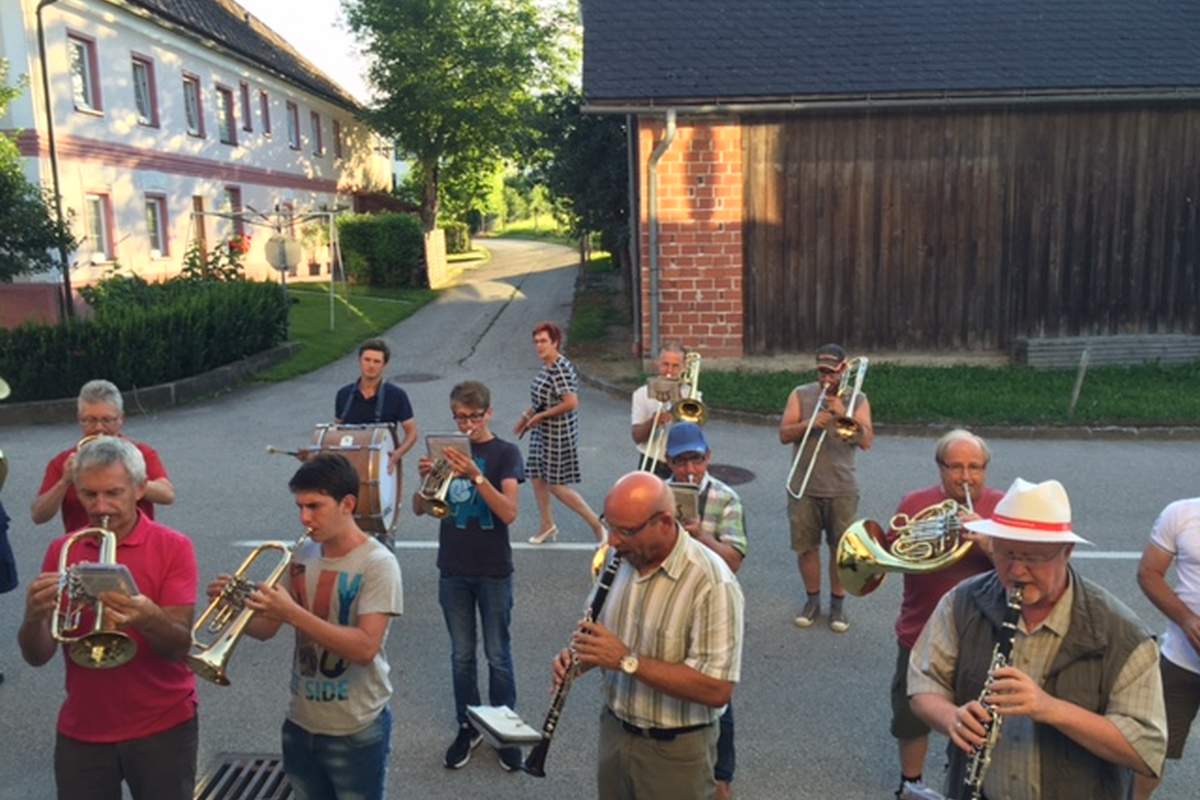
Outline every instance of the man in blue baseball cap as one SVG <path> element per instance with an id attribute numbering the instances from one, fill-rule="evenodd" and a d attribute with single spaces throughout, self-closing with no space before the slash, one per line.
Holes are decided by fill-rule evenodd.
<path id="1" fill-rule="evenodd" d="M 712 550 L 725 561 L 733 572 L 737 573 L 747 552 L 747 544 L 742 503 L 734 490 L 708 473 L 712 453 L 702 428 L 693 422 L 676 423 L 670 428 L 666 448 L 667 462 L 671 469 L 673 484 L 690 484 L 698 488 L 697 515 L 691 519 L 679 519 L 679 523 L 692 537 Z M 731 703 L 720 718 L 720 729 L 714 773 L 716 800 L 727 800 L 732 797 L 731 785 L 735 769 L 734 722 Z"/>

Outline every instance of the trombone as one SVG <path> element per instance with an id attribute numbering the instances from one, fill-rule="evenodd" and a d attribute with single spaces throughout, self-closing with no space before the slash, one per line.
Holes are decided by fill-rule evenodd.
<path id="1" fill-rule="evenodd" d="M 78 567 L 83 561 L 69 566 L 70 551 L 77 543 L 89 538 L 97 538 L 99 546 L 98 564 L 116 564 L 117 536 L 107 527 L 109 518 L 104 516 L 99 527 L 85 528 L 68 536 L 61 548 L 59 559 L 59 576 L 55 612 L 51 619 L 51 635 L 57 641 L 65 644 L 68 657 L 78 666 L 91 669 L 108 669 L 121 666 L 133 658 L 137 650 L 137 644 L 129 635 L 116 630 L 105 630 L 104 604 L 98 599 L 89 595 L 83 585 Z M 82 622 L 83 612 L 88 605 L 94 606 L 94 619 L 90 627 Z"/>
<path id="2" fill-rule="evenodd" d="M 869 362 L 866 357 L 857 357 L 847 361 L 835 395 L 845 400 L 849 395 L 846 405 L 846 414 L 834 420 L 834 430 L 836 435 L 849 444 L 862 434 L 862 427 L 853 417 L 855 406 L 860 395 Z M 798 500 L 803 497 L 828 431 L 828 427 L 822 429 L 814 447 L 798 491 L 793 491 L 792 486 L 818 414 L 824 409 L 827 393 L 821 392 L 810 416 L 786 480 L 785 486 L 790 496 Z"/>
<path id="3" fill-rule="evenodd" d="M 680 388 L 681 398 L 672 409 L 674 420 L 678 422 L 689 422 L 703 426 L 707 419 L 707 409 L 702 400 L 702 394 L 699 389 L 699 381 L 701 362 L 701 354 L 697 352 L 688 352 L 685 356 L 685 365 L 683 374 L 680 380 Z"/>
<path id="4" fill-rule="evenodd" d="M 685 356 L 685 364 L 683 374 L 679 380 L 655 379 L 648 383 L 648 392 L 652 392 L 660 402 L 647 442 L 647 447 L 639 466 L 640 470 L 653 472 L 657 464 L 657 453 L 664 451 L 667 429 L 658 425 L 658 416 L 664 411 L 670 410 L 674 422 L 688 422 L 703 426 L 706 422 L 708 413 L 699 388 L 701 353 L 689 352 Z"/>
<path id="5" fill-rule="evenodd" d="M 440 520 L 449 514 L 450 508 L 446 498 L 450 484 L 454 477 L 454 471 L 448 460 L 440 456 L 423 479 L 420 487 L 413 497 L 414 509 L 419 513 L 424 513 Z"/>
<path id="6" fill-rule="evenodd" d="M 311 533 L 311 529 L 306 529 L 290 547 L 284 541 L 267 541 L 254 548 L 197 620 L 192 629 L 191 651 L 186 658 L 187 665 L 199 676 L 221 686 L 230 686 L 227 670 L 228 663 L 247 626 L 257 612 L 245 606 L 247 598 L 259 588 L 272 588 L 279 582 L 295 551 Z M 257 584 L 244 576 L 260 557 L 272 549 L 278 551 L 282 557 L 263 582 Z M 211 642 L 204 642 L 200 638 L 203 631 L 216 636 Z"/>
<path id="7" fill-rule="evenodd" d="M 647 382 L 647 393 L 659 402 L 654 415 L 652 425 L 646 443 L 646 448 L 639 464 L 639 471 L 655 472 L 658 460 L 658 454 L 665 451 L 665 444 L 668 427 L 659 425 L 659 418 L 665 411 L 672 411 L 674 404 L 680 399 L 680 380 L 665 378 L 653 378 Z"/>

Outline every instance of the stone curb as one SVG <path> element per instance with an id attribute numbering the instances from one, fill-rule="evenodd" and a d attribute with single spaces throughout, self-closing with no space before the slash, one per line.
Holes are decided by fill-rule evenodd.
<path id="1" fill-rule="evenodd" d="M 123 391 L 126 413 L 143 413 L 173 407 L 229 391 L 255 374 L 283 361 L 300 349 L 300 343 L 288 342 L 198 375 L 145 388 Z M 0 426 L 36 424 L 50 424 L 75 421 L 77 415 L 76 398 L 61 399 L 10 404 L 0 404 Z"/>
<path id="2" fill-rule="evenodd" d="M 979 435 L 990 438 L 1086 440 L 1200 441 L 1200 426 L 998 426 L 974 426 L 970 429 Z M 930 438 L 938 436 L 956 426 L 943 423 L 923 424 L 896 424 L 876 425 L 876 434 Z M 778 426 L 781 415 L 722 409 L 709 409 L 709 418 L 766 426 Z M 630 398 L 630 391 L 609 382 L 584 373 L 577 368 L 580 381 L 586 385 L 618 398 Z"/>

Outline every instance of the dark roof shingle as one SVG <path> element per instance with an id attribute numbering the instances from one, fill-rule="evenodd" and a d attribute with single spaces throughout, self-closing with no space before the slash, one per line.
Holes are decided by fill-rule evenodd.
<path id="1" fill-rule="evenodd" d="M 881 95 L 1200 87 L 1200 3 L 1192 0 L 828 0 L 582 0 L 584 31 L 583 87 L 589 103 L 675 99 L 716 102 L 736 99 Z"/>
<path id="2" fill-rule="evenodd" d="M 252 62 L 280 75 L 306 89 L 352 111 L 361 110 L 354 97 L 310 62 L 289 43 L 233 0 L 129 0 L 130 3 L 202 37 L 214 40 Z"/>

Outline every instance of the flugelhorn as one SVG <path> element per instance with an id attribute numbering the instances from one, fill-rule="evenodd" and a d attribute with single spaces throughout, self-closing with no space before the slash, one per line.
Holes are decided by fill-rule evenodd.
<path id="1" fill-rule="evenodd" d="M 834 421 L 835 433 L 846 442 L 851 441 L 861 434 L 861 426 L 853 417 L 854 409 L 864 381 L 869 362 L 865 356 L 848 360 L 834 395 L 847 401 L 846 414 Z M 803 478 L 797 491 L 792 489 L 793 484 L 818 414 L 824 409 L 827 393 L 821 392 L 813 409 L 809 416 L 805 431 L 799 444 L 785 483 L 789 495 L 798 500 L 803 497 L 829 429 L 822 428 L 803 474 Z"/>
<path id="2" fill-rule="evenodd" d="M 435 460 L 429 472 L 424 476 L 420 487 L 413 497 L 414 506 L 419 512 L 427 514 L 439 520 L 448 515 L 450 508 L 446 498 L 450 484 L 454 477 L 454 469 L 446 458 L 441 457 Z"/>
<path id="3" fill-rule="evenodd" d="M 106 630 L 104 606 L 100 600 L 87 594 L 79 575 L 79 565 L 86 562 L 69 563 L 71 549 L 79 542 L 91 538 L 98 539 L 99 553 L 97 564 L 116 564 L 117 536 L 108 527 L 109 518 L 104 516 L 99 527 L 85 528 L 69 535 L 62 545 L 59 558 L 59 577 L 55 612 L 51 619 L 51 634 L 54 639 L 65 644 L 68 656 L 76 665 L 91 669 L 107 669 L 121 666 L 133 658 L 137 650 L 137 644 L 129 635 L 116 630 Z M 94 606 L 94 618 L 90 627 L 81 621 L 86 606 Z"/>
<path id="4" fill-rule="evenodd" d="M 960 506 L 955 500 L 949 499 L 927 507 L 912 516 L 897 513 L 888 524 L 896 535 L 889 545 L 886 533 L 877 522 L 867 519 L 857 521 L 844 532 L 838 544 L 836 560 L 839 579 L 847 591 L 857 596 L 869 594 L 881 584 L 887 572 L 925 574 L 938 571 L 960 561 L 972 547 L 972 542 L 961 537 Z"/>
<path id="5" fill-rule="evenodd" d="M 221 686 L 231 685 L 227 672 L 228 663 L 247 626 L 257 612 L 246 606 L 246 600 L 255 590 L 272 588 L 279 582 L 290 563 L 294 552 L 311 533 L 311 529 L 306 529 L 290 547 L 283 541 L 267 541 L 255 547 L 225 584 L 221 591 L 210 603 L 193 626 L 191 651 L 186 658 L 187 665 L 199 676 Z M 257 584 L 245 577 L 252 565 L 266 553 L 273 550 L 279 552 L 281 558 L 263 582 Z M 216 638 L 207 643 L 200 638 L 203 633 L 213 634 Z"/>

